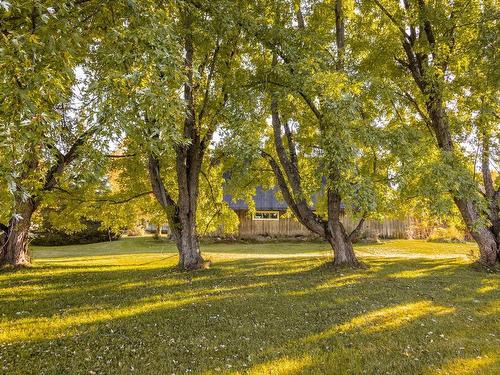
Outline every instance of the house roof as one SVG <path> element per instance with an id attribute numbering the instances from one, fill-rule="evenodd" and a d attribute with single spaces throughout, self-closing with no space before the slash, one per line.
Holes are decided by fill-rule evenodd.
<path id="1" fill-rule="evenodd" d="M 255 203 L 255 210 L 283 211 L 287 209 L 288 205 L 283 201 L 278 200 L 276 197 L 276 193 L 279 192 L 278 186 L 268 190 L 264 190 L 261 186 L 257 186 L 255 194 L 253 195 L 253 199 Z M 224 194 L 224 201 L 229 204 L 229 207 L 234 210 L 245 210 L 249 209 L 248 204 L 242 199 L 233 200 L 232 195 L 228 194 Z M 318 197 L 318 194 L 312 194 L 312 208 L 314 209 L 316 205 Z M 344 209 L 345 205 L 341 202 L 341 208 Z"/>
<path id="2" fill-rule="evenodd" d="M 258 186 L 254 195 L 253 194 L 253 199 L 255 203 L 256 210 L 285 210 L 289 207 L 284 201 L 280 201 L 277 199 L 275 194 L 279 191 L 278 187 L 269 190 L 265 190 L 260 186 Z M 228 203 L 230 207 L 234 210 L 245 210 L 249 208 L 247 203 L 241 199 L 237 199 L 235 202 L 230 194 L 224 194 L 224 201 Z"/>

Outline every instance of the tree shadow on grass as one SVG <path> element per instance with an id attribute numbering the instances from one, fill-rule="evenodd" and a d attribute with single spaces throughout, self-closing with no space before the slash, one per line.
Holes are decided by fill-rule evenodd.
<path id="1" fill-rule="evenodd" d="M 77 266 L 34 269 L 17 275 L 16 283 L 4 280 L 0 283 L 1 303 L 0 337 L 2 342 L 0 363 L 6 373 L 131 373 L 178 373 L 245 372 L 256 373 L 337 373 L 341 374 L 378 373 L 394 373 L 417 374 L 448 366 L 474 366 L 487 372 L 495 369 L 499 362 L 490 360 L 499 344 L 497 336 L 489 336 L 498 325 L 498 319 L 490 310 L 498 300 L 498 292 L 494 288 L 478 293 L 486 285 L 498 285 L 498 276 L 475 273 L 470 266 L 459 261 L 421 259 L 415 260 L 371 258 L 366 260 L 370 267 L 366 270 L 331 270 L 323 266 L 324 259 L 294 258 L 290 259 L 245 259 L 218 261 L 214 268 L 191 274 L 175 271 L 174 262 L 120 267 L 108 266 L 98 270 L 85 266 Z"/>

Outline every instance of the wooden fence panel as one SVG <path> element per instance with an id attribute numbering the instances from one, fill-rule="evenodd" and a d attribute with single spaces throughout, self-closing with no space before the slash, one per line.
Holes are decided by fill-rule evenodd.
<path id="1" fill-rule="evenodd" d="M 281 218 L 278 220 L 255 220 L 245 211 L 238 211 L 239 222 L 239 237 L 246 237 L 266 236 L 277 237 L 312 236 L 314 235 L 293 217 L 287 218 Z M 362 226 L 361 233 L 365 235 L 377 235 L 383 238 L 407 238 L 411 232 L 412 221 L 409 219 L 400 220 L 396 219 L 385 219 L 380 221 L 374 220 L 366 220 Z M 359 220 L 346 215 L 341 219 L 348 232 L 352 231 L 358 224 Z"/>

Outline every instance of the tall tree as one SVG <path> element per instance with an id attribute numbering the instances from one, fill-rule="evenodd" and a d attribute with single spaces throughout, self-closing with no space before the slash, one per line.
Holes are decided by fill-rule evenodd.
<path id="1" fill-rule="evenodd" d="M 229 1 L 201 2 L 194 5 L 187 2 L 166 2 L 158 4 L 151 1 L 136 6 L 143 10 L 124 17 L 123 24 L 111 29 L 95 53 L 95 63 L 88 75 L 93 75 L 101 88 L 103 102 L 102 111 L 109 114 L 108 119 L 122 126 L 130 150 L 134 149 L 146 159 L 149 181 L 154 195 L 164 210 L 179 251 L 179 265 L 181 269 L 191 270 L 203 267 L 204 263 L 199 246 L 197 221 L 200 192 L 200 177 L 206 175 L 203 169 L 211 154 L 211 145 L 215 132 L 231 120 L 228 114 L 238 78 L 236 72 L 241 60 L 239 27 L 230 16 L 241 4 Z"/>
<path id="2" fill-rule="evenodd" d="M 349 55 L 346 54 L 346 7 L 341 0 L 333 2 L 318 2 L 311 5 L 307 14 L 303 14 L 301 2 L 276 1 L 265 16 L 275 21 L 271 23 L 264 18 L 259 19 L 260 25 L 250 29 L 272 56 L 271 68 L 257 73 L 257 77 L 269 91 L 274 150 L 262 152 L 273 170 L 284 199 L 299 221 L 309 229 L 329 242 L 334 252 L 334 265 L 359 265 L 352 246 L 352 241 L 363 224 L 364 218 L 370 211 L 375 211 L 379 176 L 384 181 L 381 161 L 378 167 L 375 159 L 382 158 L 379 149 L 380 133 L 373 124 L 376 114 L 373 107 L 374 100 L 366 100 L 371 90 L 366 79 L 358 70 L 352 44 Z M 316 182 L 316 197 L 324 198 L 326 208 L 323 214 L 312 207 L 310 197 L 312 193 L 304 187 L 311 184 L 307 165 L 312 163 Z M 341 221 L 343 207 L 352 208 L 361 218 L 360 223 L 352 233 L 347 233 Z M 360 93 L 364 85 L 366 93 Z"/>
<path id="3" fill-rule="evenodd" d="M 379 62 L 390 71 L 398 92 L 414 110 L 419 119 L 429 130 L 439 153 L 437 161 L 447 177 L 443 182 L 439 175 L 434 182 L 441 181 L 444 188 L 452 198 L 461 215 L 468 230 L 479 246 L 481 263 L 488 266 L 494 265 L 499 260 L 500 250 L 500 228 L 498 214 L 498 203 L 500 187 L 492 177 L 491 166 L 497 156 L 490 146 L 498 135 L 498 116 L 495 111 L 498 95 L 498 69 L 491 68 L 495 65 L 494 57 L 487 50 L 494 50 L 498 41 L 494 38 L 497 9 L 494 1 L 462 1 L 448 2 L 424 0 L 406 0 L 399 3 L 390 3 L 379 0 L 366 1 L 363 15 L 378 28 L 379 45 L 385 44 L 379 52 Z M 467 150 L 474 142 L 471 137 L 475 131 L 478 136 L 477 140 L 482 143 L 481 179 L 476 179 L 474 172 L 474 158 L 469 156 Z M 395 63 L 396 69 L 388 67 Z"/>
<path id="4" fill-rule="evenodd" d="M 20 266 L 30 262 L 27 250 L 29 229 L 32 217 L 48 192 L 57 188 L 59 179 L 65 170 L 80 157 L 82 147 L 94 134 L 97 128 L 81 117 L 76 121 L 69 121 L 68 113 L 75 82 L 75 68 L 85 53 L 88 40 L 83 37 L 87 31 L 87 22 L 99 11 L 95 3 L 83 1 L 68 2 L 63 6 L 56 6 L 50 1 L 39 1 L 28 3 L 11 3 L 4 1 L 0 13 L 0 29 L 2 36 L 0 71 L 2 76 L 0 92 L 0 103 L 1 109 L 0 124 L 2 164 L 0 168 L 0 180 L 6 184 L 9 194 L 8 213 L 1 216 L 8 221 L 1 224 L 0 262 Z"/>

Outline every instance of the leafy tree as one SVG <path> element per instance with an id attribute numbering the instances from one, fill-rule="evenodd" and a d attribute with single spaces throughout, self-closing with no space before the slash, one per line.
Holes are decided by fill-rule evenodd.
<path id="1" fill-rule="evenodd" d="M 207 187 L 201 196 L 213 196 L 209 191 L 213 183 L 204 186 L 199 177 L 207 176 L 206 182 L 213 179 L 208 166 L 213 150 L 211 145 L 215 132 L 232 121 L 231 114 L 238 91 L 238 70 L 241 63 L 241 32 L 231 16 L 243 5 L 233 1 L 199 2 L 194 5 L 186 2 L 163 2 L 147 1 L 136 4 L 136 11 L 123 16 L 121 24 L 111 28 L 96 48 L 88 75 L 94 79 L 97 94 L 101 99 L 101 111 L 109 120 L 122 129 L 127 152 L 137 154 L 139 163 L 145 164 L 151 190 L 164 211 L 178 248 L 180 268 L 189 270 L 202 267 L 204 263 L 199 247 L 197 223 L 199 219 L 200 189 Z M 208 219 L 203 226 L 210 227 L 212 221 Z M 218 211 L 230 214 L 228 208 Z M 211 205 L 224 205 L 211 200 Z M 209 210 L 200 215 L 212 215 Z"/>
<path id="2" fill-rule="evenodd" d="M 0 26 L 2 42 L 0 50 L 0 73 L 2 78 L 0 92 L 0 132 L 1 138 L 0 147 L 1 163 L 0 170 L 2 205 L 5 209 L 2 219 L 7 220 L 1 224 L 0 262 L 6 262 L 17 266 L 30 262 L 27 250 L 28 234 L 33 214 L 41 205 L 47 194 L 57 189 L 63 176 L 72 165 L 78 164 L 72 172 L 77 175 L 84 165 L 90 165 L 94 155 L 85 146 L 90 139 L 95 139 L 98 128 L 90 124 L 85 113 L 76 114 L 72 107 L 71 99 L 76 80 L 75 70 L 87 48 L 87 39 L 90 35 L 86 21 L 96 15 L 96 4 L 84 1 L 68 2 L 61 4 L 50 1 L 16 2 L 2 1 L 0 12 Z"/>
<path id="3" fill-rule="evenodd" d="M 468 230 L 479 246 L 481 263 L 490 266 L 498 262 L 500 251 L 500 223 L 498 213 L 500 189 L 499 180 L 495 181 L 490 167 L 498 162 L 498 116 L 496 111 L 498 104 L 498 73 L 494 53 L 497 40 L 496 20 L 498 12 L 494 1 L 456 1 L 452 2 L 415 0 L 389 3 L 381 0 L 364 1 L 360 11 L 364 27 L 376 30 L 376 39 L 372 38 L 373 48 L 372 61 L 377 60 L 378 65 L 374 65 L 373 74 L 384 74 L 396 93 L 394 100 L 397 107 L 412 106 L 412 123 L 421 124 L 426 128 L 408 130 L 418 132 L 419 141 L 407 145 L 411 151 L 396 149 L 405 156 L 412 152 L 414 156 L 406 160 L 423 173 L 419 176 L 412 172 L 416 182 L 415 186 L 436 198 L 449 196 L 457 207 Z M 481 150 L 481 179 L 476 178 L 474 153 L 471 149 Z M 422 129 L 426 129 L 429 133 L 423 134 Z"/>
<path id="4" fill-rule="evenodd" d="M 375 87 L 360 68 L 356 48 L 356 31 L 347 32 L 346 21 L 353 12 L 352 7 L 339 0 L 333 3 L 325 2 L 301 3 L 297 1 L 276 1 L 256 9 L 261 16 L 254 21 L 247 20 L 247 29 L 268 53 L 256 58 L 256 84 L 261 84 L 268 94 L 264 104 L 270 111 L 272 130 L 269 143 L 262 152 L 274 173 L 283 197 L 298 220 L 309 229 L 329 242 L 334 252 L 334 265 L 358 265 L 351 242 L 361 227 L 365 217 L 378 211 L 377 207 L 382 201 L 383 192 L 388 190 L 386 165 L 389 161 L 382 148 L 384 139 L 383 130 L 376 127 L 377 117 Z M 347 233 L 341 221 L 342 204 L 361 218 L 360 223 L 352 233 Z M 311 203 L 313 195 L 317 201 L 315 211 Z"/>

